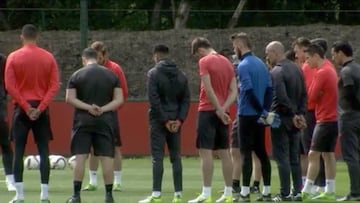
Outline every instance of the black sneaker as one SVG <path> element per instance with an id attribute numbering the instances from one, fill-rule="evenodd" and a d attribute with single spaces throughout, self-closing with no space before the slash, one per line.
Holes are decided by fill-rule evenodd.
<path id="1" fill-rule="evenodd" d="M 107 194 L 105 198 L 105 203 L 114 203 L 115 202 L 112 195 L 108 194 Z"/>
<path id="2" fill-rule="evenodd" d="M 256 194 L 260 193 L 260 189 L 259 186 L 254 186 L 250 187 L 250 193 L 255 194 Z"/>
<path id="3" fill-rule="evenodd" d="M 271 202 L 272 200 L 271 194 L 267 194 L 269 195 L 261 195 L 257 197 L 255 201 L 264 202 Z"/>
<path id="4" fill-rule="evenodd" d="M 250 194 L 246 195 L 247 196 L 244 196 L 240 194 L 239 197 L 239 201 L 242 202 L 250 202 Z"/>
<path id="5" fill-rule="evenodd" d="M 335 200 L 339 202 L 342 201 L 360 201 L 360 196 L 356 196 L 349 194 L 345 196 L 337 199 Z"/>
<path id="6" fill-rule="evenodd" d="M 302 198 L 301 193 L 297 193 L 297 194 L 294 195 L 294 193 L 292 197 L 293 201 L 302 201 Z"/>
<path id="7" fill-rule="evenodd" d="M 285 196 L 284 196 L 280 194 L 279 194 L 274 197 L 272 199 L 273 202 L 290 201 L 292 201 L 292 197 L 291 195 Z"/>
<path id="8" fill-rule="evenodd" d="M 81 199 L 80 196 L 73 196 L 69 198 L 66 202 L 67 203 L 81 203 Z"/>

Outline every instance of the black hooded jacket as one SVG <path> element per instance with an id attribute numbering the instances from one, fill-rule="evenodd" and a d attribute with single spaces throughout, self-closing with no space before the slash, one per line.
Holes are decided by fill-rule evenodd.
<path id="1" fill-rule="evenodd" d="M 158 62 L 147 74 L 148 78 L 147 85 L 148 95 L 148 99 L 150 104 L 149 115 L 150 121 L 156 121 L 164 125 L 168 120 L 179 120 L 183 122 L 186 118 L 189 110 L 190 104 L 190 93 L 187 79 L 184 73 L 177 68 L 175 63 L 167 59 L 165 59 Z"/>

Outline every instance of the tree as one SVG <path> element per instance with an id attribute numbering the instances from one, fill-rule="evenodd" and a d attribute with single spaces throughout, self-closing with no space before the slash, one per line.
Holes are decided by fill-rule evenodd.
<path id="1" fill-rule="evenodd" d="M 176 18 L 175 17 L 174 29 L 182 29 L 186 28 L 186 24 L 189 17 L 189 15 L 191 7 L 189 0 L 181 0 L 181 1 L 178 8 Z"/>
<path id="2" fill-rule="evenodd" d="M 237 24 L 240 16 L 247 1 L 248 0 L 240 0 L 238 5 L 234 12 L 232 17 L 229 22 L 227 28 L 234 28 Z"/>
<path id="3" fill-rule="evenodd" d="M 152 15 L 151 24 L 151 28 L 153 29 L 157 29 L 159 28 L 160 18 L 160 13 L 163 2 L 163 0 L 156 0 L 155 3 L 154 9 Z"/>

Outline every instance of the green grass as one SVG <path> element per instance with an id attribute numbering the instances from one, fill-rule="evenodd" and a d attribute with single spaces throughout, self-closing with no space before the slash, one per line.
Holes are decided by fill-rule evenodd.
<path id="1" fill-rule="evenodd" d="M 152 179 L 151 170 L 151 163 L 150 158 L 140 158 L 136 159 L 125 159 L 124 162 L 122 177 L 123 181 L 123 192 L 114 192 L 114 197 L 117 203 L 136 203 L 140 200 L 151 194 Z M 183 186 L 184 190 L 183 197 L 184 203 L 188 200 L 196 197 L 197 193 L 201 192 L 201 178 L 198 158 L 183 158 Z M 50 184 L 50 199 L 52 203 L 64 203 L 68 197 L 72 194 L 72 173 L 71 169 L 67 168 L 64 170 L 55 170 L 51 171 Z M 35 170 L 25 170 L 24 174 L 25 194 L 25 203 L 35 203 L 39 202 L 40 188 L 39 172 Z M 167 158 L 164 162 L 163 194 L 162 192 L 163 203 L 171 202 L 173 195 L 172 175 L 171 166 Z M 349 187 L 349 182 L 345 163 L 339 161 L 337 165 L 336 190 L 338 195 L 344 195 L 348 193 Z M 99 186 L 97 191 L 93 192 L 82 192 L 82 203 L 102 203 L 104 200 L 104 188 L 101 176 L 99 173 L 98 180 Z M 213 198 L 215 199 L 220 195 L 216 192 L 223 188 L 222 175 L 219 160 L 215 161 L 215 169 L 213 181 Z M 272 164 L 272 194 L 279 193 L 279 182 L 277 168 L 273 161 Z M 13 196 L 14 192 L 7 192 L 5 183 L 0 183 L 0 203 L 7 203 Z M 84 181 L 83 186 L 88 183 L 87 173 Z M 253 194 L 252 199 L 256 198 Z"/>

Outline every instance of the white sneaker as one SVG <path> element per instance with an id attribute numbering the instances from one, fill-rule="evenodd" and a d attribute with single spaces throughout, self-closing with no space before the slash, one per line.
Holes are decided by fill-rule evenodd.
<path id="1" fill-rule="evenodd" d="M 190 200 L 189 199 L 188 203 L 210 203 L 212 202 L 211 197 L 206 197 L 201 194 L 202 195 L 199 195 L 196 199 Z"/>
<path id="2" fill-rule="evenodd" d="M 218 200 L 217 198 L 216 203 L 233 203 L 233 196 L 232 195 L 228 195 L 228 196 L 222 195 Z"/>
<path id="3" fill-rule="evenodd" d="M 10 191 L 16 191 L 16 189 L 14 183 L 12 183 L 8 181 L 6 181 L 7 190 Z"/>

